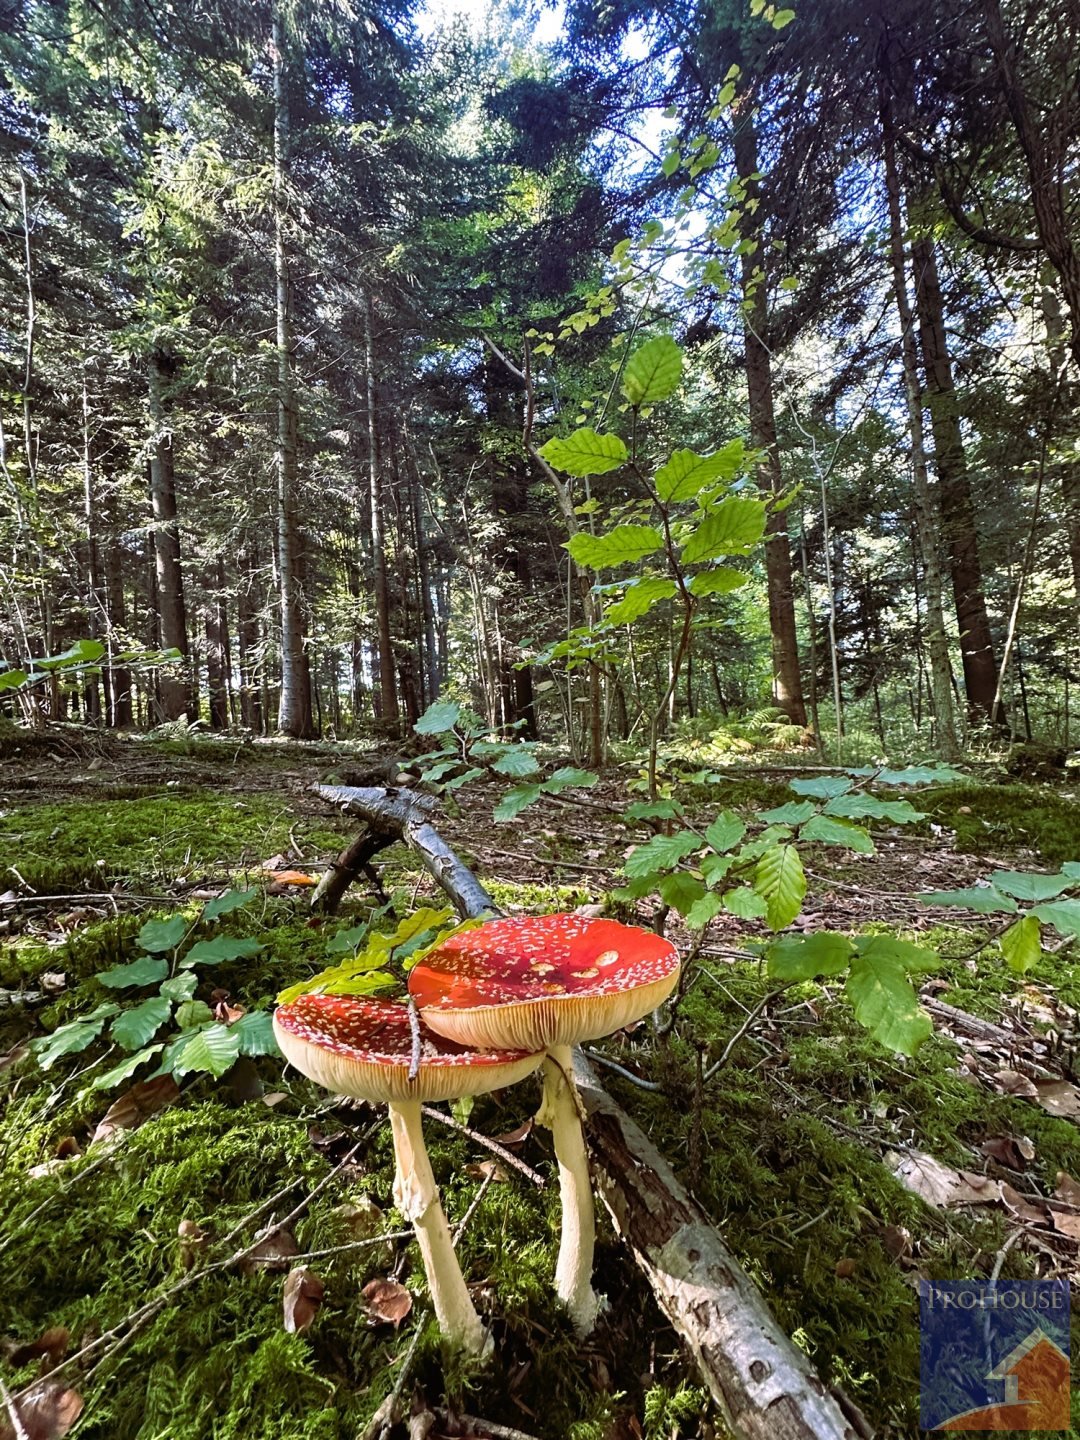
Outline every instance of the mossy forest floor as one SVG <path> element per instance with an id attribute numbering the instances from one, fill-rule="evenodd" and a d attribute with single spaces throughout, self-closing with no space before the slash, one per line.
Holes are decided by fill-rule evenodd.
<path id="1" fill-rule="evenodd" d="M 452 1225 L 472 1211 L 459 1244 L 463 1268 L 496 1335 L 496 1360 L 479 1375 L 443 1370 L 418 1263 L 407 1239 L 357 1246 L 395 1225 L 389 1128 L 377 1111 L 336 1103 L 270 1056 L 243 1059 L 223 1080 L 189 1074 L 176 1097 L 138 1125 L 91 1144 L 96 1126 L 129 1084 L 104 1092 L 92 1083 L 121 1057 L 102 1040 L 42 1071 L 25 1043 L 109 999 L 95 974 L 135 957 L 135 935 L 145 920 L 187 910 L 230 885 L 253 884 L 259 899 L 218 922 L 220 931 L 261 941 L 263 952 L 203 971 L 197 998 L 255 1011 L 323 965 L 328 935 L 366 915 L 372 899 L 354 886 L 338 919 L 313 922 L 306 889 L 273 881 L 284 867 L 317 873 L 355 831 L 305 789 L 313 781 L 356 783 L 373 758 L 348 747 L 264 746 L 202 740 L 176 745 L 88 737 L 73 731 L 3 744 L 0 807 L 0 1376 L 16 1394 L 54 1362 L 93 1347 L 57 1376 L 84 1401 L 73 1436 L 105 1440 L 355 1440 L 392 1387 L 420 1329 L 405 1391 L 546 1440 L 661 1440 L 725 1434 L 632 1263 L 607 1230 L 599 1248 L 598 1282 L 612 1304 L 589 1342 L 577 1341 L 551 1295 L 558 1202 L 546 1132 L 521 1133 L 537 1102 L 533 1081 L 476 1103 L 460 1128 L 428 1122 L 428 1141 Z M 1029 1035 L 1052 1034 L 1043 1071 L 1074 1082 L 1080 954 L 1066 947 L 1021 978 L 981 946 L 987 928 L 946 928 L 911 898 L 919 889 L 964 886 L 1003 861 L 1024 869 L 1080 858 L 1079 787 L 1009 785 L 990 777 L 918 795 L 931 818 L 908 834 L 881 831 L 872 858 L 813 851 L 803 922 L 808 928 L 920 930 L 943 958 L 924 995 L 1005 1027 L 1013 1041 L 970 1034 L 942 1007 L 938 1032 L 911 1061 L 880 1050 L 829 988 L 810 984 L 773 1001 L 705 1086 L 697 1083 L 769 988 L 737 945 L 754 927 L 731 918 L 710 935 L 672 1033 L 660 1041 L 646 1024 L 598 1048 L 656 1090 L 604 1071 L 613 1094 L 649 1130 L 823 1376 L 847 1390 L 884 1437 L 918 1434 L 918 1279 L 986 1276 L 1005 1245 L 1004 1275 L 1073 1274 L 1078 1240 L 999 1203 L 933 1207 L 903 1186 L 890 1168 L 914 1151 L 997 1182 L 1031 1205 L 1080 1170 L 1076 1093 L 1053 1113 L 993 1078 L 1030 1067 Z M 617 817 L 636 768 L 611 773 L 582 806 L 553 802 L 499 828 L 490 823 L 495 787 L 471 787 L 447 806 L 439 827 L 508 909 L 536 911 L 595 903 L 632 918 L 608 899 L 633 834 Z M 747 769 L 679 790 L 694 811 L 780 803 L 789 798 L 783 772 Z M 283 1272 L 304 1263 L 325 1283 L 323 1304 L 306 1330 L 283 1328 Z M 401 914 L 435 893 L 405 850 L 386 851 L 381 877 Z M 328 1180 L 289 1228 L 304 1262 L 272 1250 L 235 1266 L 220 1265 Z M 377 1278 L 402 1280 L 416 1303 L 398 1328 L 370 1317 L 360 1290 Z M 499 1159 L 475 1137 L 508 1137 L 516 1165 Z M 445 1418 L 434 1433 L 469 1433 Z"/>

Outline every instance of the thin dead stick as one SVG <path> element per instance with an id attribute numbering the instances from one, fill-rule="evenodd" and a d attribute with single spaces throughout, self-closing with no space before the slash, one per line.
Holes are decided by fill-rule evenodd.
<path id="1" fill-rule="evenodd" d="M 373 1247 L 388 1242 L 411 1238 L 414 1233 L 412 1229 L 384 1233 L 383 1234 L 327 1248 L 305 1252 L 289 1257 L 292 1263 L 323 1258 L 358 1249 Z"/>
<path id="2" fill-rule="evenodd" d="M 0 1254 L 4 1253 L 18 1235 L 37 1217 L 57 1199 L 66 1195 L 85 1178 L 105 1164 L 107 1160 L 112 1158 L 111 1154 L 103 1156 L 82 1168 L 71 1179 L 68 1185 L 55 1191 L 26 1216 L 0 1243 Z"/>
<path id="3" fill-rule="evenodd" d="M 430 1106 L 422 1106 L 422 1113 L 427 1117 L 437 1121 L 465 1135 L 481 1146 L 489 1150 L 524 1175 L 538 1188 L 544 1188 L 545 1183 L 544 1177 L 498 1142 L 464 1125 L 452 1117 Z"/>
<path id="4" fill-rule="evenodd" d="M 477 1440 L 537 1440 L 534 1436 L 515 1428 L 507 1426 L 478 1417 L 466 1414 L 458 1414 L 442 1408 L 433 1411 L 440 1425 L 447 1425 L 455 1421 L 468 1427 L 475 1435 Z"/>
<path id="5" fill-rule="evenodd" d="M 455 1228 L 452 1237 L 453 1245 L 457 1245 L 469 1223 L 482 1201 L 486 1192 L 495 1179 L 495 1173 L 493 1169 L 486 1175 L 461 1220 Z"/>
<path id="6" fill-rule="evenodd" d="M 14 1440 L 32 1440 L 23 1424 L 13 1399 L 5 1383 L 0 1379 L 0 1394 L 12 1425 Z"/>
<path id="7" fill-rule="evenodd" d="M 399 1372 L 392 1389 L 379 1406 L 357 1440 L 387 1440 L 397 1421 L 401 1395 L 413 1365 L 421 1337 L 430 1315 L 429 1311 L 423 1311 L 417 1318 L 415 1330 L 408 1348 L 401 1359 Z"/>
<path id="8" fill-rule="evenodd" d="M 726 1065 L 735 1047 L 765 1010 L 771 1002 L 780 997 L 786 990 L 786 985 L 766 994 L 758 1004 L 752 1008 L 728 1042 L 720 1056 L 703 1074 L 702 1079 L 706 1082 Z"/>

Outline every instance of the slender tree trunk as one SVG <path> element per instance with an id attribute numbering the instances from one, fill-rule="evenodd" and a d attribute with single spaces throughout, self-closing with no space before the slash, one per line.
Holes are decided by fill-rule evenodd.
<path id="1" fill-rule="evenodd" d="M 105 674 L 105 682 L 108 705 L 108 724 L 114 728 L 131 726 L 133 719 L 130 671 L 124 666 L 115 664 L 112 657 L 118 641 L 123 642 L 126 626 L 124 583 L 120 548 L 115 543 L 106 547 L 107 603 L 107 643 L 110 662 Z"/>
<path id="2" fill-rule="evenodd" d="M 1032 205 L 1038 235 L 1047 258 L 1058 274 L 1063 295 L 1069 310 L 1071 333 L 1070 345 L 1074 361 L 1080 367 L 1080 254 L 1072 242 L 1066 198 L 1072 185 L 1071 168 L 1074 159 L 1066 150 L 1058 164 L 1052 160 L 1049 145 L 1039 129 L 1034 107 L 1025 90 L 1017 66 L 1017 45 L 1006 30 L 999 0 L 983 0 L 983 11 L 989 43 L 995 59 L 998 79 L 1027 165 Z M 1047 123 L 1065 125 L 1065 117 L 1052 111 Z"/>
<path id="3" fill-rule="evenodd" d="M 1064 426 L 1075 430 L 1080 413 L 1080 386 L 1067 380 L 1068 359 L 1065 347 L 1065 328 L 1059 298 L 1049 276 L 1044 273 L 1041 289 L 1041 303 L 1054 392 L 1061 400 Z M 1059 469 L 1066 534 L 1076 602 L 1080 607 L 1080 462 L 1065 457 L 1055 468 Z"/>
<path id="4" fill-rule="evenodd" d="M 225 639 L 222 627 L 221 600 L 216 588 L 218 574 L 216 565 L 207 569 L 204 576 L 204 584 L 206 595 L 204 605 L 204 620 L 209 718 L 210 727 L 214 730 L 228 729 L 228 711 L 225 669 Z"/>
<path id="5" fill-rule="evenodd" d="M 766 288 L 766 253 L 754 203 L 758 195 L 758 158 L 756 130 L 751 108 L 737 118 L 734 135 L 734 153 L 737 173 L 743 189 L 743 241 L 748 247 L 741 256 L 745 358 L 752 443 L 763 454 L 758 475 L 763 488 L 777 501 L 783 493 L 783 480 L 776 428 L 771 359 L 768 343 L 768 306 Z M 769 510 L 765 542 L 765 554 L 773 667 L 773 692 L 775 704 L 798 726 L 805 726 L 807 720 L 800 673 L 787 512 L 774 505 Z"/>
<path id="6" fill-rule="evenodd" d="M 186 716 L 192 718 L 190 689 L 186 674 L 189 651 L 175 484 L 174 456 L 165 393 L 173 373 L 173 361 L 159 349 L 150 356 L 149 383 L 149 401 L 152 438 L 149 466 L 150 495 L 153 512 L 158 643 L 163 649 L 176 648 L 185 659 L 183 670 L 168 668 L 160 672 L 159 689 L 162 720 L 173 720 Z"/>
<path id="7" fill-rule="evenodd" d="M 98 518 L 91 450 L 88 391 L 84 373 L 82 391 L 84 514 L 85 536 L 84 544 L 87 611 L 87 634 L 93 638 L 99 638 L 104 631 L 105 604 L 98 538 Z M 101 692 L 97 678 L 90 678 L 84 686 L 84 704 L 87 718 L 99 723 L 102 717 Z"/>
<path id="8" fill-rule="evenodd" d="M 400 715 L 390 621 L 390 605 L 383 510 L 383 502 L 376 418 L 376 391 L 373 342 L 373 315 L 369 295 L 363 294 L 367 419 L 370 521 L 379 666 L 379 700 L 378 715 L 386 732 L 396 739 L 400 730 Z"/>
<path id="9" fill-rule="evenodd" d="M 973 723 L 988 723 L 993 708 L 996 680 L 996 669 L 979 555 L 975 511 L 962 434 L 933 241 L 923 238 L 913 246 L 916 300 L 939 487 L 943 535 L 949 560 L 959 632 L 969 719 Z"/>
<path id="10" fill-rule="evenodd" d="M 951 667 L 944 618 L 938 523 L 927 469 L 923 430 L 922 404 L 912 310 L 908 294 L 904 246 L 905 229 L 901 209 L 901 195 L 891 103 L 883 57 L 879 81 L 879 97 L 890 233 L 890 248 L 894 293 L 901 333 L 902 360 L 911 439 L 914 510 L 923 562 L 926 609 L 927 645 L 930 657 L 931 689 L 938 749 L 946 761 L 960 758 L 954 723 Z"/>
<path id="11" fill-rule="evenodd" d="M 310 738 L 313 734 L 310 670 L 304 642 L 303 600 L 300 573 L 300 530 L 297 512 L 298 490 L 298 418 L 292 345 L 291 290 L 287 241 L 287 195 L 291 141 L 285 25 L 280 8 L 275 8 L 272 23 L 273 30 L 275 241 L 277 384 L 278 433 L 277 438 L 277 543 L 281 622 L 281 693 L 278 717 L 279 733 L 296 738 Z"/>

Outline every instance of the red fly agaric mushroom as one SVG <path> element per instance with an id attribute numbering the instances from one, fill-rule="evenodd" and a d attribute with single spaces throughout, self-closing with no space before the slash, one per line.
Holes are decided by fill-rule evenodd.
<path id="1" fill-rule="evenodd" d="M 615 1032 L 655 1008 L 670 994 L 677 981 L 680 963 L 675 945 L 654 933 L 608 920 L 559 913 L 550 916 L 501 918 L 451 937 L 411 970 L 408 986 L 429 1028 L 458 1043 L 487 1047 L 545 1048 L 544 1094 L 538 1120 L 551 1128 L 559 1171 L 563 1216 L 555 1286 L 579 1331 L 588 1332 L 595 1319 L 598 1303 L 591 1284 L 595 1225 L 591 1185 L 580 1115 L 580 1102 L 572 1077 L 571 1046 Z"/>
<path id="2" fill-rule="evenodd" d="M 423 1260 L 437 1321 L 450 1346 L 481 1356 L 489 1342 L 461 1274 L 423 1140 L 421 1121 L 421 1104 L 480 1094 L 515 1083 L 536 1069 L 544 1056 L 536 1051 L 477 1052 L 430 1031 L 421 1021 L 419 1066 L 416 1061 L 409 1008 L 391 1000 L 335 995 L 306 994 L 276 1010 L 273 1029 L 285 1058 L 308 1077 L 332 1092 L 389 1104 L 396 1165 L 394 1202 L 412 1224 Z"/>

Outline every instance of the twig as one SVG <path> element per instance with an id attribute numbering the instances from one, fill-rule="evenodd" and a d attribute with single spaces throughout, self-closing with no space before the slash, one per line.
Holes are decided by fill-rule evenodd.
<path id="1" fill-rule="evenodd" d="M 591 1047 L 585 1047 L 586 1052 L 593 1061 L 616 1073 L 639 1088 L 649 1091 L 659 1091 L 662 1087 L 658 1082 L 646 1080 Z"/>
<path id="2" fill-rule="evenodd" d="M 305 1252 L 289 1257 L 292 1263 L 322 1258 L 353 1250 L 375 1246 L 387 1242 L 411 1238 L 414 1233 L 412 1229 L 384 1233 L 383 1234 L 322 1249 Z"/>
<path id="3" fill-rule="evenodd" d="M 388 1440 L 397 1420 L 397 1412 L 402 1392 L 413 1365 L 419 1342 L 430 1313 L 424 1310 L 417 1318 L 416 1327 L 409 1346 L 400 1363 L 400 1369 L 392 1389 L 379 1406 L 358 1440 Z"/>
<path id="4" fill-rule="evenodd" d="M 0 1379 L 0 1394 L 12 1425 L 14 1440 L 32 1440 L 24 1425 L 11 1395 L 5 1383 Z"/>
<path id="5" fill-rule="evenodd" d="M 545 1183 L 544 1177 L 498 1142 L 462 1124 L 454 1118 L 430 1106 L 422 1106 L 422 1113 L 429 1118 L 439 1122 L 463 1134 L 498 1156 L 529 1179 L 538 1188 L 544 1188 Z"/>
<path id="6" fill-rule="evenodd" d="M 759 1003 L 750 1010 L 737 1030 L 731 1037 L 717 1061 L 704 1072 L 703 1079 L 706 1082 L 722 1068 L 726 1065 L 735 1047 L 765 1010 L 769 1004 L 783 994 L 788 987 L 783 986 L 766 994 Z"/>
<path id="7" fill-rule="evenodd" d="M 467 1426 L 476 1436 L 478 1440 L 535 1440 L 535 1437 L 518 1429 L 467 1414 L 460 1414 L 438 1407 L 434 1412 L 441 1426 L 455 1421 Z"/>
<path id="8" fill-rule="evenodd" d="M 111 1151 L 78 1170 L 66 1186 L 58 1188 L 28 1214 L 0 1243 L 0 1255 L 4 1252 L 27 1225 L 38 1216 L 58 1198 L 69 1193 L 79 1182 L 102 1166 L 113 1157 Z"/>
<path id="9" fill-rule="evenodd" d="M 473 1216 L 478 1208 L 495 1177 L 495 1170 L 488 1171 L 461 1220 L 455 1228 L 452 1237 L 453 1244 L 456 1246 Z"/>

